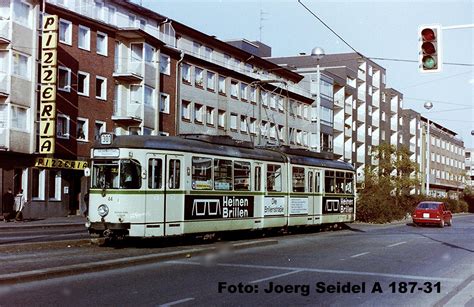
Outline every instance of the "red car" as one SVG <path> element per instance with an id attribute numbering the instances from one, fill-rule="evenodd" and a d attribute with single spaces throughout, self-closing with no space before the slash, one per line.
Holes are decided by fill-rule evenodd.
<path id="1" fill-rule="evenodd" d="M 413 213 L 412 217 L 414 225 L 429 224 L 436 224 L 442 228 L 446 225 L 451 226 L 452 224 L 452 213 L 446 209 L 445 203 L 441 202 L 427 201 L 423 201 L 418 204 Z"/>

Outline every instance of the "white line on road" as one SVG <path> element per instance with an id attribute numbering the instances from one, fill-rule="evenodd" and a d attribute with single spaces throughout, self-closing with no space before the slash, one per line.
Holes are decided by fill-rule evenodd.
<path id="1" fill-rule="evenodd" d="M 402 242 L 395 243 L 387 246 L 385 247 L 393 247 L 407 243 L 406 241 L 404 241 Z"/>
<path id="2" fill-rule="evenodd" d="M 293 271 L 276 275 L 269 277 L 253 281 L 250 282 L 251 284 L 258 283 L 272 279 L 273 279 L 289 275 L 297 273 L 302 272 L 302 270 L 296 270 L 298 271 Z"/>
<path id="3" fill-rule="evenodd" d="M 235 267 L 255 269 L 287 270 L 288 271 L 301 271 L 321 273 L 338 274 L 352 275 L 371 276 L 394 278 L 404 279 L 423 280 L 431 280 L 451 282 L 461 282 L 463 279 L 453 278 L 448 278 L 432 276 L 424 276 L 410 275 L 394 274 L 384 273 L 370 272 L 348 271 L 341 270 L 319 269 L 314 268 L 294 267 L 265 266 L 263 265 L 235 264 L 229 264 L 221 263 L 216 266 L 231 267 Z M 165 263 L 175 264 L 179 264 L 196 265 L 200 266 L 204 265 L 203 263 L 188 261 L 168 261 Z"/>
<path id="4" fill-rule="evenodd" d="M 194 298 L 187 298 L 183 299 L 167 303 L 166 303 L 158 306 L 162 307 L 166 307 L 175 305 L 183 303 L 189 301 L 196 299 Z"/>
<path id="5" fill-rule="evenodd" d="M 354 258 L 362 256 L 371 253 L 369 252 L 366 252 L 362 253 L 350 256 L 350 258 Z"/>

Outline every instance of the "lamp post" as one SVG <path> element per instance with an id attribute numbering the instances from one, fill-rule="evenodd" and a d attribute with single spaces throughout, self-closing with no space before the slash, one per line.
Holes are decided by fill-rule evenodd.
<path id="1" fill-rule="evenodd" d="M 314 47 L 311 52 L 311 57 L 315 58 L 317 63 L 316 71 L 317 77 L 316 96 L 317 94 L 316 101 L 316 112 L 317 116 L 316 121 L 316 143 L 317 151 L 321 153 L 321 139 L 320 112 L 321 101 L 320 96 L 320 83 L 321 79 L 320 70 L 320 66 L 319 61 L 324 57 L 325 53 L 325 52 L 322 48 L 318 47 Z"/>
<path id="2" fill-rule="evenodd" d="M 426 173 L 426 195 L 428 196 L 430 193 L 430 158 L 431 160 L 430 153 L 430 143 L 431 145 L 430 138 L 430 121 L 428 117 L 427 118 L 427 154 Z M 429 111 L 432 107 L 433 109 L 433 104 L 430 102 L 425 102 L 424 107 L 426 109 Z"/>

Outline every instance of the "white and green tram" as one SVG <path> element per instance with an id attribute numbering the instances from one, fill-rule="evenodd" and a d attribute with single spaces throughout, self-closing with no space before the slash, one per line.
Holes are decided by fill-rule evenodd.
<path id="1" fill-rule="evenodd" d="M 235 141 L 229 138 L 206 136 L 180 137 L 144 136 L 120 136 L 114 137 L 110 134 L 102 134 L 100 143 L 92 148 L 91 180 L 87 226 L 90 233 L 103 236 L 158 237 L 240 230 L 253 230 L 354 222 L 356 210 L 355 201 L 354 168 L 348 163 L 325 159 L 315 153 L 283 147 L 271 148 L 255 148 L 250 143 Z"/>

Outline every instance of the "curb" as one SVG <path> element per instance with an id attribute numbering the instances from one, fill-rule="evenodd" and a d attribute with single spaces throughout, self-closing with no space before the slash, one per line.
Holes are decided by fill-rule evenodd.
<path id="1" fill-rule="evenodd" d="M 220 246 L 212 246 L 214 247 L 194 248 L 187 250 L 178 251 L 152 255 L 137 256 L 110 260 L 106 260 L 90 263 L 77 264 L 73 265 L 50 268 L 40 269 L 24 272 L 19 272 L 0 275 L 0 285 L 14 284 L 22 282 L 36 281 L 41 280 L 66 276 L 76 274 L 89 273 L 125 267 L 133 265 L 138 265 L 167 260 L 192 257 L 219 251 Z M 267 239 L 240 243 L 232 243 L 229 249 L 234 250 L 278 244 L 278 240 L 272 240 Z"/>
<path id="2" fill-rule="evenodd" d="M 13 225 L 7 225 L 3 224 L 2 226 L 0 223 L 0 230 L 10 230 L 27 229 L 48 228 L 63 228 L 74 227 L 83 226 L 85 230 L 86 229 L 85 224 L 85 222 L 77 223 L 72 223 L 44 224 L 32 224 L 34 225 L 23 224 L 26 222 L 20 222 L 22 223 L 17 223 Z M 15 222 L 10 222 L 13 223 Z"/>

